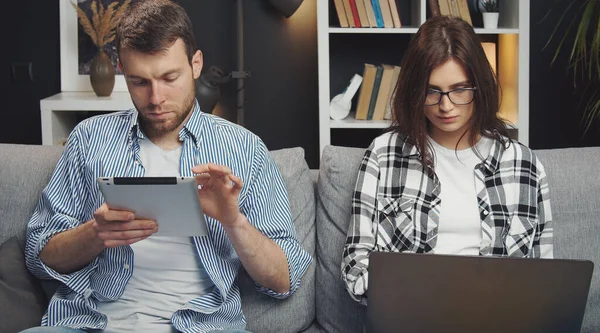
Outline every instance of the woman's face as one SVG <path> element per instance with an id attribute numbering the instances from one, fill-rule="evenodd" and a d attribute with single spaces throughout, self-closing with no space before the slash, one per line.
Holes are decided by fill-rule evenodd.
<path id="1" fill-rule="evenodd" d="M 475 94 L 473 87 L 463 67 L 452 58 L 446 62 L 434 68 L 430 75 L 424 113 L 427 118 L 431 123 L 429 134 L 436 142 L 445 147 L 454 149 L 459 139 L 469 129 L 469 121 L 472 116 L 474 107 L 473 99 Z M 467 133 L 459 145 L 459 149 L 468 147 Z M 449 94 L 443 94 L 449 92 Z"/>

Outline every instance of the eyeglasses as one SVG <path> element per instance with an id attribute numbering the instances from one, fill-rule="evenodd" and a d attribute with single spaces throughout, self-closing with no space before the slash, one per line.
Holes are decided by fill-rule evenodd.
<path id="1" fill-rule="evenodd" d="M 453 104 L 458 105 L 463 105 L 470 104 L 474 99 L 476 87 L 470 88 L 460 88 L 445 92 L 439 90 L 433 89 L 428 89 L 427 94 L 425 100 L 425 106 L 431 106 L 438 105 L 441 101 L 443 95 L 447 95 L 449 99 Z"/>

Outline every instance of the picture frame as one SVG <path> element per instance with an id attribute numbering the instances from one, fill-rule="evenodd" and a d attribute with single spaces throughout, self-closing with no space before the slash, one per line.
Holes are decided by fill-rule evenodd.
<path id="1" fill-rule="evenodd" d="M 59 0 L 60 30 L 60 41 L 61 91 L 66 92 L 93 92 L 89 75 L 79 73 L 79 61 L 78 42 L 79 24 L 77 14 L 70 1 L 77 3 L 77 0 Z M 123 74 L 115 74 L 115 84 L 113 92 L 126 92 L 128 91 Z"/>

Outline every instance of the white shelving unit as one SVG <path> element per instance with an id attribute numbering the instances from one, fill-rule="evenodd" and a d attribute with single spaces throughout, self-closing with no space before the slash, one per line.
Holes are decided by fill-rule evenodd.
<path id="1" fill-rule="evenodd" d="M 43 145 L 53 145 L 60 144 L 69 134 L 78 122 L 80 112 L 90 112 L 94 113 L 112 111 L 119 111 L 133 108 L 133 104 L 130 96 L 128 92 L 114 92 L 108 97 L 97 97 L 94 92 L 63 92 L 44 99 L 40 101 L 41 114 L 42 142 Z"/>
<path id="2" fill-rule="evenodd" d="M 515 130 L 515 137 L 522 143 L 528 146 L 529 132 L 529 46 L 530 24 L 530 0 L 502 0 L 500 4 L 500 17 L 498 29 L 486 29 L 479 27 L 475 27 L 475 32 L 480 35 L 497 35 L 497 71 L 499 82 L 502 88 L 500 116 L 507 120 Z M 330 17 L 336 17 L 333 0 L 317 0 L 319 94 L 319 114 L 320 152 L 331 143 L 331 129 L 382 129 L 389 126 L 389 121 L 355 120 L 353 111 L 345 120 L 332 120 L 329 115 L 329 104 L 332 97 L 341 91 L 331 93 L 331 78 L 337 74 L 332 72 L 331 63 L 337 60 L 331 57 L 332 45 L 331 40 L 342 35 L 348 36 L 375 35 L 406 34 L 411 35 L 416 33 L 419 27 L 427 18 L 426 0 L 400 0 L 410 2 L 410 26 L 399 28 L 341 28 L 332 24 L 337 24 L 337 18 L 330 21 Z M 402 60 L 398 58 L 397 65 Z"/>

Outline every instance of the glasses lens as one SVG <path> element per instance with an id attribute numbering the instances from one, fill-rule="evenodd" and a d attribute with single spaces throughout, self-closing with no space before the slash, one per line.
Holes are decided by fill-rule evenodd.
<path id="1" fill-rule="evenodd" d="M 440 99 L 441 93 L 436 91 L 433 91 L 429 90 L 426 96 L 425 105 L 427 106 L 436 105 L 439 103 Z"/>
<path id="2" fill-rule="evenodd" d="M 459 105 L 462 104 L 468 104 L 472 102 L 474 97 L 474 91 L 470 89 L 459 89 L 452 91 L 449 93 L 449 97 L 452 102 Z"/>

